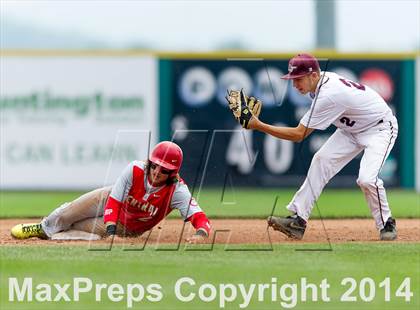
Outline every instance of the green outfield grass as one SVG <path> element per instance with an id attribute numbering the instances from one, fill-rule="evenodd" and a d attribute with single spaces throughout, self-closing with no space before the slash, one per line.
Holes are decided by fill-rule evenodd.
<path id="1" fill-rule="evenodd" d="M 264 218 L 272 212 L 276 200 L 277 202 L 274 213 L 280 215 L 288 214 L 285 207 L 294 195 L 295 190 L 266 190 L 244 189 L 223 192 L 216 189 L 207 189 L 195 195 L 198 199 L 201 206 L 211 218 Z M 40 217 L 46 215 L 62 203 L 76 198 L 83 192 L 0 192 L 0 217 L 4 218 L 17 217 Z M 370 213 L 361 190 L 344 190 L 326 189 L 320 198 L 312 214 L 312 218 L 319 218 L 321 213 L 323 218 L 370 218 Z M 420 218 L 420 195 L 414 191 L 394 190 L 388 190 L 388 197 L 393 214 L 396 218 Z"/>
<path id="2" fill-rule="evenodd" d="M 33 296 L 38 290 L 34 287 L 40 283 L 55 284 L 70 283 L 69 296 L 73 298 L 73 277 L 85 277 L 91 279 L 94 284 L 121 284 L 125 290 L 127 284 L 139 283 L 145 286 L 154 283 L 161 285 L 162 298 L 159 302 L 142 301 L 134 304 L 133 309 L 217 309 L 219 305 L 219 292 L 215 301 L 205 302 L 198 299 L 198 288 L 205 283 L 210 283 L 218 289 L 221 283 L 230 283 L 236 285 L 243 283 L 248 288 L 250 284 L 272 284 L 277 282 L 276 301 L 271 301 L 271 289 L 262 294 L 264 301 L 258 301 L 258 295 L 256 290 L 247 309 L 282 309 L 280 302 L 285 300 L 278 292 L 283 283 L 298 284 L 296 309 L 419 309 L 420 279 L 420 250 L 418 244 L 373 243 L 367 244 L 352 243 L 333 245 L 332 251 L 296 251 L 296 249 L 325 248 L 325 245 L 304 244 L 275 245 L 274 251 L 225 251 L 222 245 L 216 246 L 213 251 L 157 251 L 153 248 L 148 248 L 144 251 L 123 251 L 122 247 L 115 247 L 110 251 L 88 251 L 88 246 L 0 246 L 1 259 L 0 298 L 0 309 L 126 309 L 127 303 L 125 295 L 121 301 L 115 302 L 109 301 L 105 289 L 100 303 L 95 301 L 94 292 L 82 294 L 78 302 L 9 302 L 9 278 L 16 277 L 21 287 L 24 277 L 33 277 Z M 351 284 L 341 285 L 341 280 L 347 277 L 352 277 L 359 283 L 364 278 L 370 278 L 375 282 L 376 291 L 372 301 L 361 301 L 359 284 L 350 296 L 357 296 L 357 302 L 341 302 L 340 298 Z M 324 278 L 330 286 L 327 292 L 330 302 L 321 301 L 321 294 L 318 290 L 318 302 L 301 301 L 300 280 L 307 277 L 307 282 L 319 285 Z M 175 297 L 174 288 L 176 281 L 183 277 L 189 277 L 195 280 L 196 286 L 185 285 L 182 290 L 182 294 L 197 293 L 196 298 L 190 302 L 181 302 Z M 395 296 L 396 290 L 406 277 L 410 278 L 410 289 L 413 294 L 410 301 Z M 384 301 L 384 288 L 380 288 L 378 284 L 388 277 L 390 278 L 390 301 Z M 227 303 L 225 309 L 237 309 L 242 300 L 239 290 L 236 301 Z M 288 289 L 283 296 L 290 296 L 292 289 Z M 365 287 L 363 292 L 369 296 L 369 290 Z M 52 299 L 57 293 L 53 289 Z"/>

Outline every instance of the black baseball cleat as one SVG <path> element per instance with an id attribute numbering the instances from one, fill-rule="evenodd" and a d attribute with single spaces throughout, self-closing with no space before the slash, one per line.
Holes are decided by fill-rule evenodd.
<path id="1" fill-rule="evenodd" d="M 397 238 L 396 221 L 391 217 L 390 217 L 385 224 L 384 228 L 380 230 L 380 239 L 382 240 L 391 241 L 389 240 L 394 240 Z"/>
<path id="2" fill-rule="evenodd" d="M 306 228 L 306 221 L 300 217 L 296 215 L 292 215 L 285 218 L 270 216 L 267 220 L 269 226 L 273 227 L 274 230 L 278 230 L 286 235 L 290 238 L 300 240 L 302 239 Z"/>

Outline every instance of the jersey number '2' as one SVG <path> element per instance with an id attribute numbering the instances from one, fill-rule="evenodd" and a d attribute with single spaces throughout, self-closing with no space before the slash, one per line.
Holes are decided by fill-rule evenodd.
<path id="1" fill-rule="evenodd" d="M 359 84 L 350 80 L 345 80 L 347 79 L 340 78 L 339 80 L 345 85 L 349 87 L 354 87 L 358 89 L 363 91 L 365 90 L 365 86 L 361 84 Z M 346 125 L 346 126 L 353 127 L 355 123 L 355 121 L 353 121 L 346 117 L 342 117 L 340 120 L 340 122 Z"/>
<path id="2" fill-rule="evenodd" d="M 347 79 L 340 78 L 339 80 L 344 84 L 349 87 L 353 87 L 352 86 L 360 90 L 365 90 L 365 86 L 361 84 L 354 82 L 350 80 L 345 80 Z"/>

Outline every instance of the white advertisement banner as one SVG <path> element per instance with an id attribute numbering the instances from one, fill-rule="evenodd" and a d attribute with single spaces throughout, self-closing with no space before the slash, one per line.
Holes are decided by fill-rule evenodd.
<path id="1" fill-rule="evenodd" d="M 0 189 L 88 189 L 114 183 L 119 174 L 131 160 L 147 158 L 149 145 L 153 146 L 158 138 L 158 109 L 157 60 L 151 57 L 2 57 L 0 69 L 0 120 L 1 124 Z"/>

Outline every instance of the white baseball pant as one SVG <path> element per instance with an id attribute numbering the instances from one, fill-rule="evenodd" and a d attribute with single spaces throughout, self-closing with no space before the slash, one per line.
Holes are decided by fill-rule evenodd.
<path id="1" fill-rule="evenodd" d="M 372 215 L 375 221 L 377 229 L 382 229 L 388 218 L 391 217 L 391 211 L 389 207 L 383 182 L 378 176 L 380 171 L 393 147 L 398 134 L 398 124 L 396 119 L 393 115 L 391 118 L 384 120 L 371 128 L 363 132 L 353 134 L 338 128 L 334 133 L 318 151 L 313 158 L 305 180 L 303 184 L 297 192 L 287 207 L 287 209 L 297 214 L 307 221 L 309 218 L 315 202 L 319 197 L 322 191 L 331 178 L 337 174 L 343 167 L 362 151 L 364 151 L 361 161 L 357 183 L 363 191 Z"/>
<path id="2" fill-rule="evenodd" d="M 69 203 L 65 203 L 55 210 L 42 220 L 41 224 L 44 231 L 48 237 L 52 237 L 56 233 L 69 230 L 69 229 L 82 231 L 102 236 L 106 236 L 106 227 L 103 221 L 103 217 L 104 207 L 111 191 L 111 187 L 103 187 L 87 193 Z"/>

